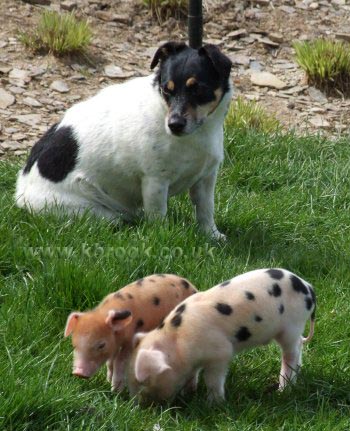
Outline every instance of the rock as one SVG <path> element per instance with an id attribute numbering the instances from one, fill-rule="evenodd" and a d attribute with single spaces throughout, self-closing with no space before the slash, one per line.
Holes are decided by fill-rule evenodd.
<path id="1" fill-rule="evenodd" d="M 256 4 L 258 4 L 264 6 L 268 6 L 270 4 L 270 0 L 253 0 L 252 2 Z"/>
<path id="2" fill-rule="evenodd" d="M 251 82 L 255 85 L 261 86 L 264 87 L 270 87 L 274 88 L 281 89 L 285 88 L 287 86 L 286 83 L 271 73 L 269 72 L 252 72 L 251 75 Z"/>
<path id="3" fill-rule="evenodd" d="M 131 19 L 129 15 L 118 14 L 114 14 L 110 12 L 106 11 L 96 11 L 96 14 L 95 12 L 96 17 L 104 21 L 109 22 L 118 22 L 123 24 L 127 24 L 127 25 L 131 23 Z"/>
<path id="4" fill-rule="evenodd" d="M 281 43 L 284 41 L 283 35 L 281 33 L 273 32 L 271 33 L 269 33 L 269 37 L 271 40 L 272 41 L 280 44 Z"/>
<path id="5" fill-rule="evenodd" d="M 23 145 L 16 141 L 5 141 L 1 143 L 1 146 L 3 150 L 15 151 L 16 150 L 23 150 Z"/>
<path id="6" fill-rule="evenodd" d="M 36 66 L 32 66 L 29 72 L 31 77 L 35 77 L 43 75 L 46 71 L 46 69 L 42 67 Z"/>
<path id="7" fill-rule="evenodd" d="M 30 73 L 26 70 L 24 70 L 15 68 L 10 71 L 9 76 L 10 83 L 16 86 L 23 87 L 25 87 L 31 80 Z"/>
<path id="8" fill-rule="evenodd" d="M 290 6 L 282 5 L 283 6 L 279 6 L 278 9 L 288 14 L 292 14 L 296 12 L 295 8 L 294 8 Z"/>
<path id="9" fill-rule="evenodd" d="M 61 9 L 69 11 L 71 11 L 77 8 L 77 3 L 75 1 L 69 0 L 65 0 L 60 3 Z"/>
<path id="10" fill-rule="evenodd" d="M 327 103 L 328 100 L 326 96 L 319 90 L 314 87 L 310 87 L 308 90 L 309 95 L 310 97 L 313 101 L 321 103 L 321 104 L 326 103 Z"/>
<path id="11" fill-rule="evenodd" d="M 42 105 L 39 101 L 31 97 L 27 97 L 23 99 L 23 104 L 28 105 L 26 106 L 37 107 L 41 107 Z"/>
<path id="12" fill-rule="evenodd" d="M 319 4 L 317 2 L 313 2 L 309 4 L 309 9 L 314 10 L 318 9 L 319 8 Z"/>
<path id="13" fill-rule="evenodd" d="M 0 63 L 0 73 L 5 74 L 9 73 L 12 69 L 12 67 L 5 63 L 1 62 Z"/>
<path id="14" fill-rule="evenodd" d="M 15 103 L 15 97 L 10 93 L 1 88 L 0 89 L 0 107 L 1 109 L 5 109 Z"/>
<path id="15" fill-rule="evenodd" d="M 51 1 L 52 0 L 22 0 L 26 3 L 27 3 L 35 5 L 50 5 Z"/>
<path id="16" fill-rule="evenodd" d="M 8 88 L 11 93 L 16 94 L 21 94 L 25 92 L 25 89 L 21 88 L 22 87 L 11 86 Z"/>
<path id="17" fill-rule="evenodd" d="M 249 66 L 250 62 L 250 57 L 240 54 L 234 54 L 229 56 L 233 64 L 241 65 L 245 66 Z"/>
<path id="18" fill-rule="evenodd" d="M 6 41 L 0 41 L 0 49 L 5 48 L 8 44 Z"/>
<path id="19" fill-rule="evenodd" d="M 19 123 L 24 124 L 30 126 L 34 126 L 38 124 L 42 119 L 42 116 L 39 114 L 24 114 L 22 115 L 18 115 L 14 117 Z"/>
<path id="20" fill-rule="evenodd" d="M 246 29 L 240 29 L 231 32 L 227 34 L 227 37 L 233 39 L 237 39 L 248 35 Z"/>
<path id="21" fill-rule="evenodd" d="M 255 60 L 254 60 L 250 62 L 250 68 L 252 71 L 256 71 L 260 72 L 262 70 L 262 66 L 260 62 Z"/>
<path id="22" fill-rule="evenodd" d="M 344 40 L 348 42 L 350 42 L 350 33 L 336 33 L 335 36 L 338 39 Z"/>
<path id="23" fill-rule="evenodd" d="M 120 67 L 113 64 L 108 64 L 110 65 L 106 65 L 104 69 L 104 75 L 108 77 L 113 79 L 116 78 L 127 78 L 133 76 L 134 76 L 134 72 L 127 72 L 123 71 Z"/>
<path id="24" fill-rule="evenodd" d="M 316 116 L 310 119 L 309 118 L 310 125 L 311 123 L 314 127 L 321 128 L 328 128 L 330 127 L 330 123 L 326 120 L 324 119 L 320 116 Z"/>
<path id="25" fill-rule="evenodd" d="M 51 89 L 60 93 L 66 93 L 70 91 L 70 89 L 66 83 L 64 81 L 60 80 L 56 80 L 51 83 L 50 88 Z"/>
<path id="26" fill-rule="evenodd" d="M 258 36 L 257 41 L 264 44 L 275 48 L 279 47 L 279 43 L 274 42 L 268 38 L 266 37 L 259 37 Z"/>

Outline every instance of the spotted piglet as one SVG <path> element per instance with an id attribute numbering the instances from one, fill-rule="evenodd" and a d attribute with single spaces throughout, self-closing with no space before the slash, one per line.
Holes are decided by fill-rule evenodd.
<path id="1" fill-rule="evenodd" d="M 146 334 L 140 333 L 134 337 L 134 351 L 128 369 L 128 384 L 131 395 L 138 395 L 140 402 L 161 401 L 173 398 L 179 390 L 185 387 L 196 389 L 198 373 L 202 368 L 210 400 L 224 399 L 224 384 L 226 374 L 231 357 L 241 351 L 276 340 L 281 347 L 283 353 L 279 384 L 281 391 L 289 381 L 295 381 L 296 372 L 301 365 L 302 344 L 311 339 L 314 331 L 315 295 L 312 286 L 299 277 L 284 269 L 259 269 L 238 276 L 188 298 L 172 311 L 158 328 Z M 306 339 L 302 336 L 307 320 L 311 319 L 310 334 Z"/>
<path id="2" fill-rule="evenodd" d="M 74 349 L 74 355 L 73 374 L 79 377 L 88 378 L 95 374 L 100 367 L 107 362 L 107 379 L 112 383 L 112 390 L 121 390 L 124 383 L 124 373 L 125 365 L 131 353 L 133 336 L 139 331 L 149 331 L 155 328 L 177 304 L 197 291 L 188 280 L 175 275 L 155 274 L 139 280 L 128 285 L 117 292 L 109 294 L 95 309 L 85 312 L 74 312 L 69 315 L 64 334 L 67 338 L 72 333 L 72 342 Z"/>

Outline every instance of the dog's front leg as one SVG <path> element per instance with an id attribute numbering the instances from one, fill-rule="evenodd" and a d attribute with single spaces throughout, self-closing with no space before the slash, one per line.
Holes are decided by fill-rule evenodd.
<path id="1" fill-rule="evenodd" d="M 211 174 L 201 179 L 190 188 L 190 197 L 195 209 L 197 221 L 201 229 L 215 239 L 226 239 L 225 235 L 220 233 L 217 228 L 214 219 L 214 195 L 217 172 L 217 170 Z"/>
<path id="2" fill-rule="evenodd" d="M 166 215 L 167 211 L 167 203 L 169 183 L 161 179 L 154 177 L 144 177 L 142 180 L 142 191 L 143 203 L 146 216 L 150 219 L 162 218 Z"/>

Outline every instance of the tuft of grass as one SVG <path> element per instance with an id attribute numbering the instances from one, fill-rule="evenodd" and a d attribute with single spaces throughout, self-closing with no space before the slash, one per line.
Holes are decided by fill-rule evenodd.
<path id="1" fill-rule="evenodd" d="M 296 61 L 305 72 L 309 83 L 329 94 L 334 94 L 339 93 L 346 94 L 350 94 L 350 49 L 349 44 L 339 41 L 329 40 L 321 38 L 310 42 L 296 42 L 293 44 L 296 54 Z"/>
<path id="2" fill-rule="evenodd" d="M 281 130 L 281 123 L 272 115 L 267 113 L 264 108 L 255 101 L 246 100 L 240 96 L 233 102 L 232 102 L 225 120 L 225 128 L 232 128 L 245 131 L 254 130 L 263 133 L 273 133 Z"/>
<path id="3" fill-rule="evenodd" d="M 160 24 L 166 20 L 170 17 L 174 17 L 178 19 L 187 16 L 188 2 L 187 0 L 143 0 L 143 3 L 150 9 L 153 16 L 155 16 Z"/>
<path id="4" fill-rule="evenodd" d="M 37 28 L 31 33 L 20 32 L 19 37 L 20 41 L 28 48 L 35 52 L 41 52 L 50 53 L 58 57 L 69 54 L 84 54 L 92 39 L 92 32 L 87 20 L 77 20 L 73 13 L 60 14 L 54 11 L 44 11 L 41 16 Z"/>

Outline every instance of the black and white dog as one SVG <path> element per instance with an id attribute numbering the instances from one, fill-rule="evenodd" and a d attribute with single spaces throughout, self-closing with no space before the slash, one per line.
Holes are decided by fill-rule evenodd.
<path id="1" fill-rule="evenodd" d="M 16 201 L 18 206 L 37 211 L 49 209 L 77 213 L 90 210 L 96 215 L 111 219 L 120 216 L 131 218 L 138 215 L 141 207 L 149 217 L 162 217 L 166 215 L 168 197 L 188 190 L 196 211 L 197 221 L 203 230 L 216 238 L 222 237 L 214 223 L 214 189 L 219 166 L 223 159 L 223 123 L 232 95 L 230 80 L 231 61 L 214 45 L 206 45 L 197 50 L 190 48 L 184 43 L 169 42 L 161 46 L 156 52 L 151 64 L 151 70 L 160 64 L 156 73 L 149 76 L 133 79 L 121 84 L 110 86 L 102 90 L 95 96 L 70 108 L 59 123 L 53 125 L 33 147 L 25 167 L 20 172 L 17 180 Z"/>

